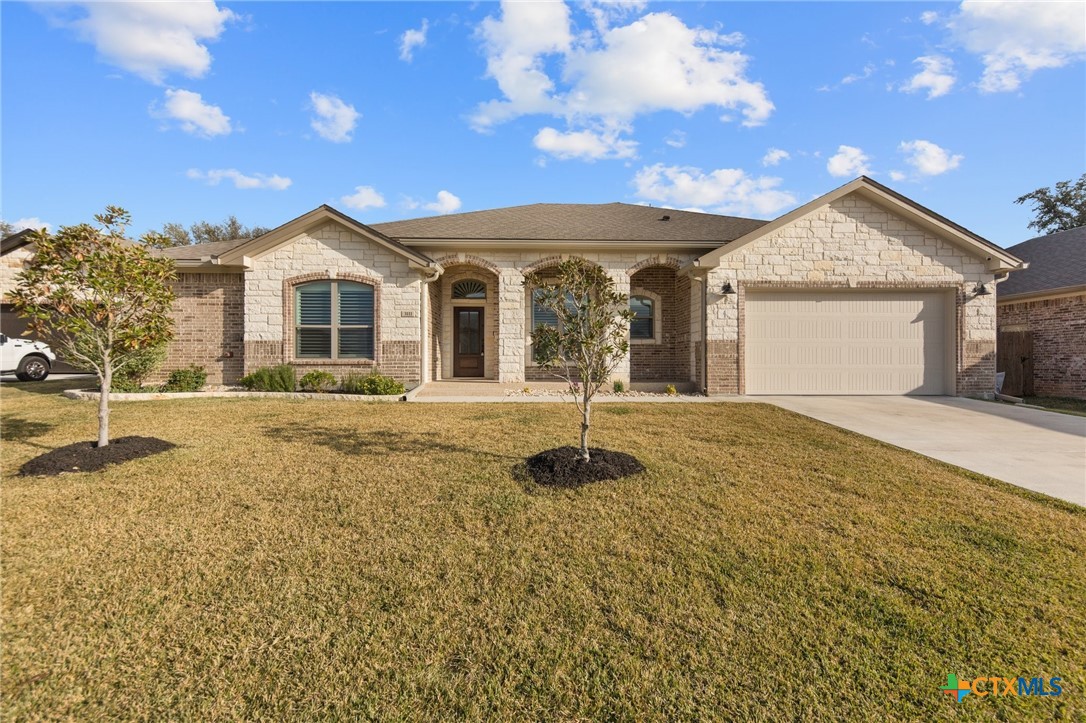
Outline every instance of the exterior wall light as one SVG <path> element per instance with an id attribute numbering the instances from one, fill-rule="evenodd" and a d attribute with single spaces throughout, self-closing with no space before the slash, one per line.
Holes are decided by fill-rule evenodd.
<path id="1" fill-rule="evenodd" d="M 973 291 L 974 296 L 980 296 L 989 295 L 991 293 L 983 283 L 978 282 L 974 288 Z"/>
<path id="2" fill-rule="evenodd" d="M 730 282 L 731 281 L 725 281 L 722 286 L 720 292 L 723 295 L 733 295 L 737 293 Z"/>

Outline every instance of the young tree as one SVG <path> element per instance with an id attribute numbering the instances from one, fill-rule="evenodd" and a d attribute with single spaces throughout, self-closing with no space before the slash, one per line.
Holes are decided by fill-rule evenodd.
<path id="1" fill-rule="evenodd" d="M 1082 174 L 1076 183 L 1069 180 L 1056 183 L 1054 189 L 1040 188 L 1015 200 L 1016 205 L 1029 201 L 1033 202 L 1034 220 L 1027 225 L 1045 234 L 1071 229 L 1086 225 L 1086 174 Z"/>
<path id="2" fill-rule="evenodd" d="M 27 317 L 29 330 L 47 337 L 62 357 L 94 369 L 100 382 L 98 447 L 109 445 L 109 396 L 114 376 L 134 364 L 151 348 L 165 343 L 172 337 L 172 321 L 169 314 L 174 298 L 171 282 L 176 279 L 172 260 L 152 257 L 145 247 L 125 241 L 123 233 L 131 218 L 124 209 L 107 205 L 105 213 L 94 216 L 99 226 L 87 224 L 61 227 L 55 236 L 43 230 L 34 233 L 35 253 L 26 269 L 17 275 L 12 300 L 18 313 Z"/>
<path id="3" fill-rule="evenodd" d="M 575 256 L 562 262 L 548 271 L 553 280 L 549 280 L 538 273 L 526 275 L 525 283 L 534 289 L 534 303 L 552 312 L 558 321 L 555 326 L 539 325 L 531 333 L 535 361 L 543 368 L 568 383 L 581 416 L 580 454 L 583 461 L 589 461 L 588 438 L 590 429 L 592 400 L 627 354 L 629 348 L 628 327 L 634 316 L 627 296 L 617 291 L 613 281 L 601 267 Z"/>

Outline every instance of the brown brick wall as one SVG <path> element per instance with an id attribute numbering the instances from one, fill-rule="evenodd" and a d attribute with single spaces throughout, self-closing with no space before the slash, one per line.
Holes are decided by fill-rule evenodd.
<path id="1" fill-rule="evenodd" d="M 1034 391 L 1038 395 L 1086 398 L 1086 293 L 1074 296 L 999 304 L 997 308 L 997 325 L 1001 332 L 1009 327 L 1032 332 Z"/>
<path id="2" fill-rule="evenodd" d="M 707 393 L 712 394 L 740 394 L 739 357 L 739 343 L 735 340 L 709 340 L 708 345 L 707 361 L 708 375 L 708 386 Z"/>
<path id="3" fill-rule="evenodd" d="M 657 344 L 630 343 L 630 382 L 653 381 L 684 381 L 689 378 L 690 308 L 689 302 L 690 282 L 688 278 L 677 279 L 675 270 L 669 267 L 653 266 L 639 271 L 632 275 L 630 281 L 631 296 L 642 290 L 659 296 L 658 312 L 661 316 L 661 338 Z"/>
<path id="4" fill-rule="evenodd" d="M 181 273 L 173 286 L 177 298 L 171 313 L 174 322 L 174 339 L 170 344 L 165 362 L 148 381 L 153 382 L 164 381 L 169 372 L 195 364 L 202 366 L 207 370 L 209 384 L 232 384 L 242 376 L 244 364 L 243 321 L 244 317 L 244 285 L 242 274 L 214 273 Z"/>

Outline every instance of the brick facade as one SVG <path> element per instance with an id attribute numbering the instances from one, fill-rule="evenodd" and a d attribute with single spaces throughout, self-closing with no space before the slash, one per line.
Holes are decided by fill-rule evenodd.
<path id="1" fill-rule="evenodd" d="M 684 382 L 690 380 L 690 281 L 688 276 L 678 276 L 675 268 L 668 266 L 652 266 L 636 271 L 630 278 L 631 295 L 644 293 L 657 302 L 655 312 L 660 317 L 657 322 L 658 336 L 651 341 L 631 340 L 630 355 L 630 382 L 652 381 L 673 382 Z"/>
<path id="2" fill-rule="evenodd" d="M 241 273 L 181 273 L 173 285 L 176 299 L 171 315 L 174 322 L 174 337 L 168 348 L 166 360 L 148 381 L 163 382 L 170 371 L 196 364 L 206 369 L 209 384 L 234 384 L 243 374 L 245 354 L 244 337 L 244 282 Z"/>
<path id="3" fill-rule="evenodd" d="M 1040 396 L 1066 396 L 1086 399 L 1086 293 L 1081 294 L 1042 299 L 1002 302 L 997 305 L 998 331 L 1030 331 L 1032 336 L 1034 393 Z"/>

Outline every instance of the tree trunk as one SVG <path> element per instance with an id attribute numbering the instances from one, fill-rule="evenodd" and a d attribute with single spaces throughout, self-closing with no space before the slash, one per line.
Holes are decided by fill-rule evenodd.
<path id="1" fill-rule="evenodd" d="M 100 383 L 100 394 L 98 415 L 99 425 L 98 440 L 97 445 L 99 448 L 108 446 L 109 442 L 109 395 L 111 387 L 112 375 L 112 368 L 108 363 L 105 367 Z"/>
<path id="2" fill-rule="evenodd" d="M 590 425 L 591 399 L 587 394 L 584 400 L 583 409 L 581 431 L 581 442 L 580 457 L 586 462 L 590 460 L 588 448 L 588 437 Z"/>

